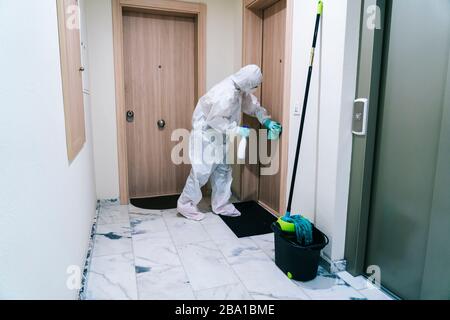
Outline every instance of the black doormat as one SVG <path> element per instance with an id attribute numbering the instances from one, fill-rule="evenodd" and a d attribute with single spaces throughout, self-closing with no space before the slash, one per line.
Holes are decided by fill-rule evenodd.
<path id="1" fill-rule="evenodd" d="M 177 208 L 177 202 L 180 196 L 181 195 L 174 195 L 170 196 L 165 196 L 149 198 L 131 199 L 130 201 L 132 205 L 138 208 L 150 210 L 164 210 L 173 209 Z"/>
<path id="2" fill-rule="evenodd" d="M 275 217 L 269 212 L 254 201 L 233 204 L 240 211 L 242 215 L 236 218 L 220 216 L 222 219 L 235 234 L 240 238 L 255 236 L 273 233 L 271 226 L 273 222 L 277 221 L 277 218 Z"/>

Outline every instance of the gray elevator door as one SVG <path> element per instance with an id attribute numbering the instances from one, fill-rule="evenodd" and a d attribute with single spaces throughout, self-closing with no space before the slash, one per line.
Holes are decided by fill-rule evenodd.
<path id="1" fill-rule="evenodd" d="M 450 37 L 450 0 L 394 0 L 389 7 L 390 18 L 388 23 L 381 88 L 380 111 L 377 128 L 376 150 L 366 258 L 366 267 L 374 265 L 381 267 L 382 285 L 404 299 L 415 299 L 431 297 L 445 298 L 446 288 L 439 288 L 439 294 L 432 290 L 439 282 L 435 273 L 447 269 L 441 265 L 449 261 L 450 229 L 448 229 L 450 210 L 450 120 L 450 67 L 449 63 Z M 423 293 L 426 287 L 429 294 Z M 440 276 L 449 277 L 448 273 Z"/>

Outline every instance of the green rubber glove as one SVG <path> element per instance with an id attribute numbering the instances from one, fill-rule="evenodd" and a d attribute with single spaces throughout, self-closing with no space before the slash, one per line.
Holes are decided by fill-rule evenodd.
<path id="1" fill-rule="evenodd" d="M 265 128 L 269 129 L 268 130 L 268 139 L 271 140 L 278 140 L 280 135 L 282 132 L 282 125 L 277 122 L 276 122 L 269 119 L 264 123 Z"/>

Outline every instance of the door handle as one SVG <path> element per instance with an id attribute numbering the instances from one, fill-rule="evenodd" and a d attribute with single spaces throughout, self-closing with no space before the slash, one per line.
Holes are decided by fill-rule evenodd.
<path id="1" fill-rule="evenodd" d="M 352 133 L 357 136 L 366 136 L 367 134 L 368 121 L 369 107 L 369 100 L 366 98 L 362 98 L 355 100 L 354 104 L 353 119 L 353 126 Z"/>
<path id="2" fill-rule="evenodd" d="M 165 120 L 161 119 L 163 120 L 159 120 L 157 123 L 159 129 L 161 130 L 165 128 L 166 124 Z"/>

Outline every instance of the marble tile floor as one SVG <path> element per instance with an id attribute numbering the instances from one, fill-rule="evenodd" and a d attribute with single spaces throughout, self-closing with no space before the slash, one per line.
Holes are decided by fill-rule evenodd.
<path id="1" fill-rule="evenodd" d="M 207 214 L 207 218 L 200 223 L 187 220 L 178 215 L 176 210 L 145 210 L 129 206 L 120 206 L 118 202 L 113 200 L 101 202 L 94 232 L 92 252 L 82 299 L 93 300 L 277 300 L 378 300 L 391 298 L 380 290 L 368 284 L 362 277 L 356 279 L 347 273 L 332 274 L 320 267 L 318 277 L 311 282 L 303 283 L 289 280 L 274 264 L 274 234 L 238 239 L 219 217 L 209 212 L 208 199 L 199 207 Z"/>

